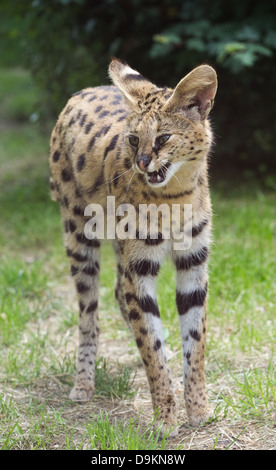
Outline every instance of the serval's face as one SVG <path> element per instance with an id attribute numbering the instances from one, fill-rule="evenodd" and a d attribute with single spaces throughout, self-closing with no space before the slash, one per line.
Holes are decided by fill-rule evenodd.
<path id="1" fill-rule="evenodd" d="M 120 61 L 114 60 L 110 66 L 109 73 L 114 83 L 121 91 L 130 108 L 131 112 L 127 120 L 125 130 L 125 146 L 133 163 L 134 170 L 144 175 L 149 185 L 156 188 L 167 185 L 173 177 L 177 178 L 177 173 L 182 169 L 187 169 L 187 174 L 191 174 L 200 163 L 207 155 L 211 142 L 211 133 L 207 118 L 212 106 L 217 86 L 217 80 L 214 70 L 208 66 L 201 66 L 195 69 L 180 81 L 174 90 L 166 88 L 158 88 L 139 73 Z"/>
<path id="2" fill-rule="evenodd" d="M 208 125 L 203 125 L 196 110 L 187 109 L 182 115 L 166 112 L 165 106 L 167 99 L 173 93 L 166 90 L 153 93 L 154 99 L 151 94 L 150 100 L 139 101 L 139 112 L 134 112 L 129 116 L 125 132 L 125 146 L 133 163 L 133 169 L 138 172 L 144 175 L 147 182 L 151 187 L 158 188 L 167 185 L 172 178 L 177 185 L 178 183 L 177 173 L 181 169 L 190 172 L 196 168 L 206 156 L 209 150 L 211 142 L 211 135 Z M 156 98 L 156 100 L 149 110 L 147 110 L 147 103 Z"/>

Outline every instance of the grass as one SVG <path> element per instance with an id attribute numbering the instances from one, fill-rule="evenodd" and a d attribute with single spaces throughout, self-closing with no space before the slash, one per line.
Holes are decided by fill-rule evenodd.
<path id="1" fill-rule="evenodd" d="M 63 245 L 59 209 L 49 198 L 47 157 L 50 128 L 42 130 L 36 116 L 37 93 L 27 72 L 19 69 L 2 69 L 0 76 L 0 97 L 2 105 L 0 112 L 0 185 L 1 226 L 0 231 L 0 378 L 0 449 L 151 449 L 174 448 L 224 449 L 271 448 L 275 446 L 275 305 L 276 301 L 275 270 L 276 249 L 275 244 L 275 193 L 263 190 L 257 183 L 234 187 L 232 182 L 212 185 L 214 216 L 214 241 L 210 265 L 210 280 L 206 372 L 209 399 L 214 408 L 213 420 L 196 430 L 189 428 L 182 408 L 179 417 L 181 426 L 179 438 L 173 442 L 164 439 L 158 442 L 151 428 L 151 408 L 147 385 L 134 342 L 120 316 L 114 299 L 115 263 L 111 245 L 107 243 L 102 253 L 101 288 L 101 312 L 102 347 L 97 364 L 95 399 L 87 405 L 74 405 L 67 398 L 74 379 L 77 335 L 77 306 Z M 168 261 L 162 268 L 158 281 L 158 299 L 163 322 L 163 328 L 178 395 L 182 399 L 182 365 L 179 328 L 175 305 L 175 274 Z"/>

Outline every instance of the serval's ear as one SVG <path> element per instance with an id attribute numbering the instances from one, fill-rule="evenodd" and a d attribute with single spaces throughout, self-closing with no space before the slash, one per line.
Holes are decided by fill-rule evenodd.
<path id="1" fill-rule="evenodd" d="M 113 59 L 110 64 L 109 69 L 109 75 L 112 81 L 120 90 L 128 101 L 130 105 L 136 105 L 139 99 L 145 98 L 148 93 L 153 91 L 158 88 L 148 80 L 142 75 L 123 62 L 118 59 Z"/>
<path id="2" fill-rule="evenodd" d="M 179 82 L 170 98 L 165 106 L 165 110 L 172 113 L 179 113 L 195 119 L 203 120 L 206 119 L 213 106 L 213 102 L 217 89 L 217 75 L 213 68 L 207 65 L 202 65 L 194 69 Z"/>

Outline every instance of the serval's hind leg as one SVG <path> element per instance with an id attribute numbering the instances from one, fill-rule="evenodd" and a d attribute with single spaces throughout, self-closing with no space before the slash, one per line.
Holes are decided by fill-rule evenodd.
<path id="1" fill-rule="evenodd" d="M 77 372 L 73 389 L 71 390 L 70 397 L 73 401 L 87 401 L 93 396 L 94 388 L 95 365 L 98 346 L 99 329 L 98 308 L 98 301 L 100 258 L 100 243 L 97 239 L 90 240 L 85 237 L 84 230 L 85 220 L 83 214 L 83 207 L 79 206 L 71 207 L 63 207 L 62 212 L 65 229 L 65 242 L 67 253 L 69 257 L 71 265 L 71 271 L 74 281 L 78 297 L 79 305 L 79 340 L 77 362 Z"/>

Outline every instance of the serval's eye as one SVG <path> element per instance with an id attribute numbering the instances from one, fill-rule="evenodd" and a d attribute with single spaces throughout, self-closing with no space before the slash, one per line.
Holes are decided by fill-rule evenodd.
<path id="1" fill-rule="evenodd" d="M 139 137 L 138 137 L 134 135 L 130 135 L 129 137 L 129 141 L 132 146 L 137 147 L 138 147 L 139 143 Z"/>
<path id="2" fill-rule="evenodd" d="M 159 146 L 163 145 L 164 143 L 168 141 L 168 140 L 171 136 L 172 135 L 164 134 L 166 135 L 162 135 L 158 137 L 157 137 L 156 141 Z"/>

